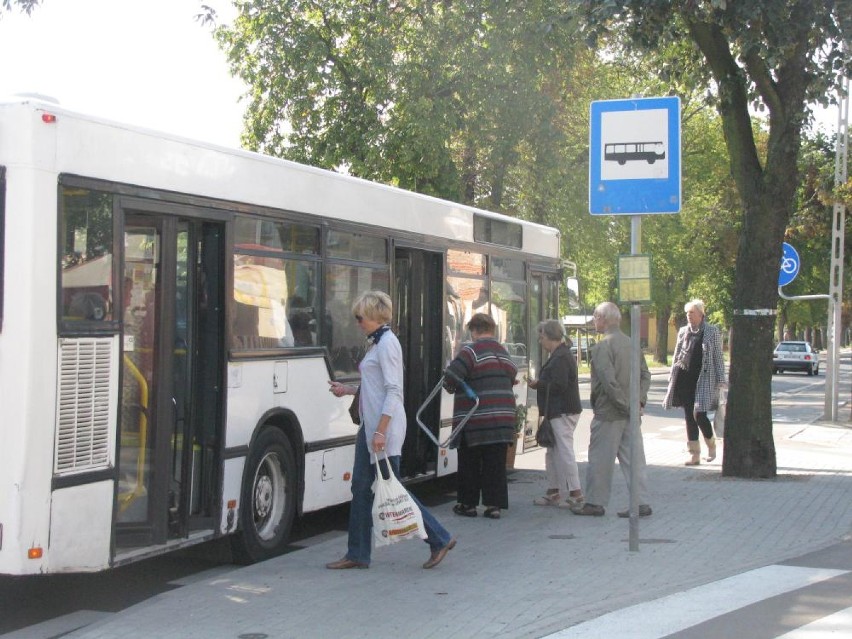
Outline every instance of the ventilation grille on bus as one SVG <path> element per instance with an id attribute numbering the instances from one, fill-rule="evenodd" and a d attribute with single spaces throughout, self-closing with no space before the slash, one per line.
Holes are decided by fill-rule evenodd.
<path id="1" fill-rule="evenodd" d="M 110 424 L 114 421 L 114 404 L 117 387 L 113 385 L 112 379 L 116 364 L 117 337 L 102 338 L 79 338 L 61 339 L 59 352 L 58 405 L 55 459 L 54 472 L 58 474 L 105 468 L 110 465 L 114 440 L 111 436 Z"/>

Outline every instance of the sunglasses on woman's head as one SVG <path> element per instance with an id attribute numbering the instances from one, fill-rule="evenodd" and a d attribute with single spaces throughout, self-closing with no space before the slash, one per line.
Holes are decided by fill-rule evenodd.
<path id="1" fill-rule="evenodd" d="M 355 314 L 354 317 L 358 323 L 362 322 L 364 318 L 360 315 Z"/>

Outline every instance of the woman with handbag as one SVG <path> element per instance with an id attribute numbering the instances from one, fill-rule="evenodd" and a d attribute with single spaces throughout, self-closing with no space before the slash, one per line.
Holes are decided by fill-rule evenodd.
<path id="1" fill-rule="evenodd" d="M 663 404 L 663 408 L 682 407 L 685 415 L 688 449 L 690 457 L 684 464 L 690 466 L 700 465 L 700 452 L 699 432 L 703 435 L 708 451 L 706 462 L 716 458 L 716 443 L 712 425 L 707 415 L 708 411 L 716 409 L 719 403 L 720 389 L 727 388 L 720 330 L 716 326 L 706 323 L 704 302 L 694 298 L 683 307 L 687 317 L 687 325 L 681 328 L 678 333 L 667 392 Z"/>
<path id="2" fill-rule="evenodd" d="M 517 369 L 507 351 L 495 338 L 496 323 L 488 314 L 476 313 L 466 325 L 474 342 L 464 346 L 447 368 L 444 385 L 449 392 L 454 393 L 454 428 L 473 407 L 473 401 L 461 392 L 456 392 L 455 378 L 467 383 L 480 400 L 480 405 L 450 446 L 458 448 L 457 502 L 452 511 L 459 516 L 476 517 L 480 497 L 484 508 L 483 517 L 499 520 L 502 509 L 508 508 L 508 491 L 506 471 L 506 454 L 508 445 L 515 440 L 516 403 L 513 387 L 517 382 Z"/>
<path id="3" fill-rule="evenodd" d="M 330 569 L 369 568 L 372 545 L 372 519 L 373 495 L 372 488 L 377 468 L 377 453 L 385 453 L 394 474 L 398 479 L 401 453 L 406 433 L 407 420 L 403 400 L 403 370 L 402 351 L 398 338 L 390 329 L 389 323 L 392 317 L 392 302 L 388 295 L 380 291 L 371 291 L 361 295 L 352 307 L 353 316 L 371 344 L 360 364 L 361 384 L 357 387 L 330 381 L 330 391 L 337 397 L 359 393 L 360 428 L 357 432 L 352 480 L 352 495 L 348 534 L 348 550 L 344 557 L 325 566 Z M 457 542 L 427 509 L 412 495 L 414 501 L 420 509 L 431 553 L 423 568 L 436 567 Z M 382 465 L 383 477 L 387 475 L 387 467 Z"/>
<path id="4" fill-rule="evenodd" d="M 549 354 L 549 358 L 542 367 L 538 380 L 529 380 L 528 385 L 537 391 L 537 402 L 540 416 L 550 421 L 554 437 L 553 446 L 547 448 L 545 459 L 548 488 L 545 495 L 534 499 L 534 505 L 568 508 L 582 506 L 584 501 L 574 449 L 574 433 L 582 409 L 580 401 L 577 364 L 568 346 L 564 341 L 564 329 L 558 320 L 547 320 L 538 325 L 539 342 Z"/>

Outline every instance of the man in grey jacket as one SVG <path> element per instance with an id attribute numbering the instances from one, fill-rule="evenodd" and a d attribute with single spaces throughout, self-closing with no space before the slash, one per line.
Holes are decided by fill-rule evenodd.
<path id="1" fill-rule="evenodd" d="M 594 414 L 589 445 L 585 504 L 570 508 L 575 515 L 603 516 L 610 498 L 615 459 L 617 458 L 629 487 L 631 478 L 630 453 L 631 438 L 629 397 L 631 348 L 631 340 L 620 330 L 621 314 L 617 306 L 609 301 L 598 305 L 593 314 L 596 331 L 605 336 L 591 350 L 591 402 Z M 650 516 L 652 511 L 648 499 L 645 476 L 645 458 L 641 433 L 636 442 L 640 467 L 635 470 L 638 482 L 639 516 Z M 650 373 L 644 360 L 640 357 L 640 405 L 645 405 L 650 384 Z M 628 511 L 620 511 L 619 517 L 629 517 Z"/>

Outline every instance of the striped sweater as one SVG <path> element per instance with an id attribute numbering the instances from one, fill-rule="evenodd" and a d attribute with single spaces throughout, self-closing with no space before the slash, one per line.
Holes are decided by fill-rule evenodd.
<path id="1" fill-rule="evenodd" d="M 479 406 L 454 443 L 454 447 L 463 436 L 467 446 L 514 442 L 515 436 L 516 403 L 513 388 L 518 370 L 504 347 L 491 337 L 485 337 L 464 346 L 447 369 L 468 384 L 479 398 Z M 455 392 L 453 424 L 457 425 L 473 406 L 473 402 L 459 389 L 457 393 L 451 376 L 447 376 L 446 388 L 451 392 Z"/>

